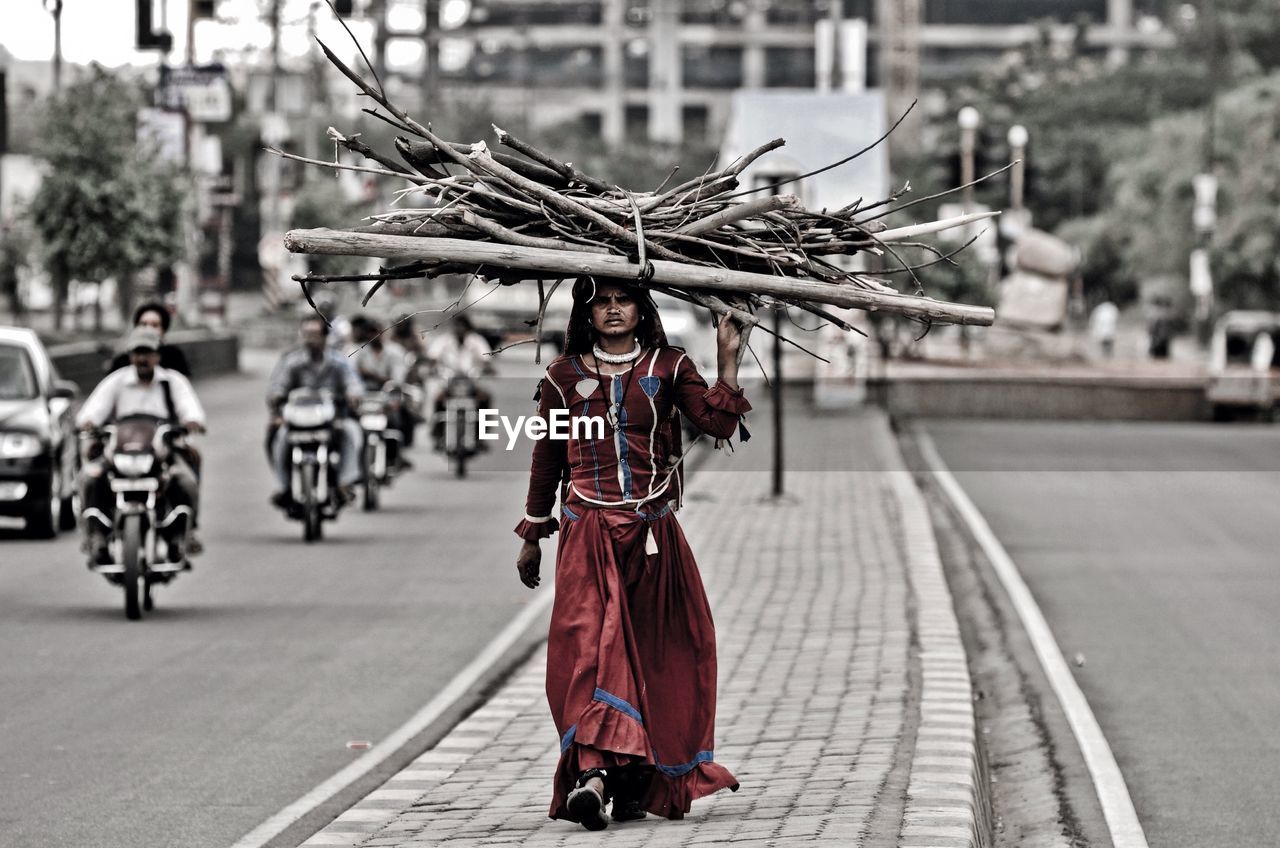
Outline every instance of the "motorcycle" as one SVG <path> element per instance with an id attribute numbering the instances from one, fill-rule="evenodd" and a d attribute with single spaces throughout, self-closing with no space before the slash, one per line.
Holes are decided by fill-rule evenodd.
<path id="1" fill-rule="evenodd" d="M 289 517 L 303 522 L 303 539 L 308 543 L 322 540 L 324 520 L 334 520 L 343 503 L 337 485 L 340 442 L 336 433 L 337 409 L 332 394 L 328 391 L 301 388 L 290 391 L 280 415 L 288 429 L 286 435 L 290 459 L 289 484 L 290 502 L 286 511 Z"/>
<path id="2" fill-rule="evenodd" d="M 450 377 L 444 389 L 443 404 L 437 407 L 435 427 L 442 435 L 440 447 L 454 468 L 455 476 L 459 478 L 465 477 L 467 464 L 470 458 L 479 452 L 478 431 L 479 414 L 478 387 L 475 381 L 466 376 L 456 375 Z"/>
<path id="3" fill-rule="evenodd" d="M 403 393 L 397 384 L 389 382 L 383 388 L 381 392 L 366 396 L 359 409 L 359 421 L 364 437 L 362 457 L 362 469 L 364 480 L 363 508 L 367 511 L 376 510 L 379 506 L 381 489 L 389 486 L 400 467 L 403 433 L 392 423 L 399 419 L 403 401 Z"/>
<path id="4" fill-rule="evenodd" d="M 170 582 L 177 574 L 190 568 L 185 549 L 195 516 L 188 505 L 169 505 L 165 496 L 173 453 L 183 448 L 186 429 L 148 415 L 130 415 L 98 431 L 82 433 L 89 456 L 101 445 L 104 470 L 115 498 L 114 518 L 93 507 L 84 510 L 84 520 L 94 522 L 107 535 L 110 563 L 92 562 L 91 569 L 124 589 L 126 618 L 136 621 L 154 608 L 153 587 Z"/>

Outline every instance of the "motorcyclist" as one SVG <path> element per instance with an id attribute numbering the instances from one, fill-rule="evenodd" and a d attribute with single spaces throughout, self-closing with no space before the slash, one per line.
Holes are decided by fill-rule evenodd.
<path id="1" fill-rule="evenodd" d="M 169 371 L 176 371 L 189 379 L 191 375 L 191 370 L 187 359 L 181 348 L 164 342 L 164 338 L 169 331 L 172 317 L 164 303 L 153 301 L 141 304 L 135 309 L 133 317 L 133 326 L 154 329 L 161 337 L 159 365 Z M 112 361 L 109 370 L 113 371 L 130 365 L 130 353 L 127 351 L 119 353 Z"/>
<path id="2" fill-rule="evenodd" d="M 407 374 L 407 355 L 403 347 L 394 341 L 384 336 L 383 329 L 377 321 L 364 316 L 358 316 L 351 321 L 353 342 L 355 346 L 352 358 L 367 390 L 379 390 L 387 381 L 403 382 Z"/>
<path id="3" fill-rule="evenodd" d="M 351 321 L 353 341 L 355 349 L 351 356 L 367 392 L 381 392 L 388 382 L 403 386 L 408 377 L 409 362 L 407 353 L 401 345 L 386 336 L 384 329 L 376 320 L 363 316 L 358 316 Z M 412 430 L 417 423 L 402 402 L 396 402 L 388 412 L 388 420 L 391 426 L 400 433 L 401 442 L 407 446 L 412 443 Z M 395 460 L 401 468 L 407 470 L 412 467 L 411 462 L 400 453 Z"/>
<path id="4" fill-rule="evenodd" d="M 300 329 L 302 345 L 284 353 L 271 374 L 267 394 L 270 419 L 269 443 L 272 448 L 272 462 L 279 487 L 271 499 L 273 505 L 288 507 L 290 472 L 287 429 L 282 416 L 283 407 L 290 391 L 300 387 L 332 392 L 338 415 L 335 425 L 339 438 L 340 462 L 338 476 L 338 490 L 343 500 L 350 501 L 354 496 L 353 488 L 360 478 L 360 449 L 362 434 L 359 425 L 350 415 L 357 410 L 364 391 L 360 377 L 348 358 L 328 345 L 329 326 L 318 316 L 308 316 L 302 320 Z"/>
<path id="5" fill-rule="evenodd" d="M 94 431 L 123 417 L 140 414 L 151 415 L 185 427 L 189 432 L 198 433 L 205 430 L 205 414 L 189 381 L 182 374 L 159 366 L 161 335 L 153 328 L 138 326 L 130 332 L 126 346 L 130 359 L 130 366 L 115 370 L 99 383 L 77 413 L 76 423 L 81 430 Z M 170 456 L 169 479 L 165 494 L 170 505 L 187 505 L 192 509 L 193 519 L 186 550 L 189 555 L 201 553 L 202 547 L 195 534 L 199 500 L 198 481 L 187 454 L 176 449 Z M 85 463 L 81 471 L 80 480 L 83 509 L 96 508 L 109 518 L 113 516 L 115 504 L 103 460 L 95 459 Z M 94 521 L 82 521 L 86 529 L 85 546 L 93 565 L 110 562 L 106 536 Z"/>
<path id="6" fill-rule="evenodd" d="M 484 338 L 476 331 L 466 315 L 455 315 L 447 332 L 434 334 L 428 341 L 425 354 L 438 375 L 446 381 L 454 377 L 465 377 L 475 384 L 477 405 L 482 408 L 491 406 L 491 395 L 476 382 L 481 375 L 493 374 L 492 349 Z M 437 449 L 441 449 L 444 432 L 444 422 L 439 413 L 443 413 L 447 399 L 442 391 L 435 401 L 436 423 L 431 431 Z"/>

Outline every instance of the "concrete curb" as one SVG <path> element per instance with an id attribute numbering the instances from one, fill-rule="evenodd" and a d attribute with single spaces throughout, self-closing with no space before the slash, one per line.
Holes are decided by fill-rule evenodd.
<path id="1" fill-rule="evenodd" d="M 901 848 L 986 848 L 993 843 L 988 771 L 978 743 L 972 690 L 967 661 L 950 591 L 946 582 L 924 499 L 909 472 L 891 472 L 889 486 L 898 506 L 909 577 L 917 603 L 917 622 L 922 680 L 920 719 L 899 840 Z"/>

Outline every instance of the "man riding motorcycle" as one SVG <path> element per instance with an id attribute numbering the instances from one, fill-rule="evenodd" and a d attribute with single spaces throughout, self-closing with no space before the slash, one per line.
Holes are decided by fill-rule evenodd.
<path id="1" fill-rule="evenodd" d="M 477 384 L 479 376 L 493 374 L 495 370 L 492 361 L 492 350 L 482 335 L 476 332 L 467 316 L 460 314 L 453 318 L 448 332 L 438 333 L 430 338 L 426 347 L 426 357 L 435 370 L 437 375 L 446 382 L 455 377 L 463 377 L 475 384 L 475 395 L 478 406 L 482 408 L 491 406 L 491 394 Z M 442 416 L 447 400 L 444 391 L 437 396 L 434 406 L 436 422 L 431 432 L 438 451 L 441 447 L 445 429 Z"/>
<path id="2" fill-rule="evenodd" d="M 149 327 L 135 327 L 128 336 L 127 347 L 131 365 L 112 372 L 94 389 L 79 411 L 75 422 L 80 429 L 91 432 L 130 415 L 149 415 L 185 427 L 189 433 L 204 432 L 205 414 L 189 381 L 181 374 L 159 366 L 161 335 Z M 171 505 L 186 505 L 192 509 L 193 525 L 185 551 L 191 555 L 200 554 L 202 547 L 195 535 L 199 499 L 198 482 L 189 454 L 176 449 L 171 456 L 165 497 Z M 102 459 L 96 458 L 83 465 L 80 477 L 83 510 L 97 509 L 109 519 L 114 515 L 115 501 Z M 86 550 L 90 555 L 90 565 L 110 562 L 108 540 L 96 522 L 84 520 Z"/>
<path id="3" fill-rule="evenodd" d="M 352 322 L 352 336 L 356 349 L 351 357 L 367 391 L 373 393 L 383 392 L 391 384 L 398 389 L 398 396 L 402 396 L 408 376 L 409 360 L 404 348 L 386 336 L 382 326 L 375 320 L 358 315 Z M 401 397 L 387 413 L 392 427 L 399 432 L 401 441 L 406 447 L 412 443 L 413 430 L 417 422 Z M 402 454 L 397 456 L 397 464 L 407 470 L 413 466 Z"/>
<path id="4" fill-rule="evenodd" d="M 290 465 L 287 429 L 282 416 L 282 409 L 290 391 L 300 388 L 327 390 L 332 393 L 338 412 L 336 426 L 339 438 L 340 462 L 338 472 L 338 487 L 344 501 L 354 499 L 353 487 L 360 479 L 360 448 L 363 438 L 359 424 L 350 415 L 358 409 L 364 393 L 362 382 L 350 360 L 327 344 L 329 328 L 319 316 L 307 316 L 301 323 L 302 346 L 286 352 L 277 363 L 270 377 L 267 400 L 271 418 L 268 440 L 278 487 L 271 499 L 274 505 L 285 508 L 290 504 Z"/>

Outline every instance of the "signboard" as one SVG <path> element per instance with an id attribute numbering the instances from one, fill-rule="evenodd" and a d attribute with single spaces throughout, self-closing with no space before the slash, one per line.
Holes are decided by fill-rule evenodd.
<path id="1" fill-rule="evenodd" d="M 232 92 L 226 68 L 220 64 L 195 66 L 161 67 L 160 84 L 157 95 L 160 108 L 178 111 L 184 110 L 192 120 L 202 122 L 224 122 L 231 119 L 233 103 Z"/>
<path id="2" fill-rule="evenodd" d="M 165 161 L 182 165 L 186 159 L 186 129 L 184 116 L 180 113 L 154 108 L 144 108 L 139 111 L 137 132 L 139 140 L 143 145 L 154 151 L 156 156 Z"/>

